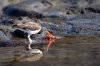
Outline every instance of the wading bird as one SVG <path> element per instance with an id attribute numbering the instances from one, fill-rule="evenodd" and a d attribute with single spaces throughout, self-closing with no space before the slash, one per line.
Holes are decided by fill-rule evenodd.
<path id="1" fill-rule="evenodd" d="M 41 26 L 37 23 L 33 22 L 19 22 L 21 23 L 16 23 L 14 26 L 21 29 L 28 34 L 28 38 L 29 42 L 28 47 L 29 50 L 32 50 L 31 45 L 31 44 L 38 43 L 40 42 L 38 42 L 39 40 L 46 41 L 48 37 L 49 39 L 48 38 L 49 42 L 47 46 L 46 47 L 47 51 L 53 41 L 56 37 L 51 34 L 47 29 Z M 38 37 L 40 38 L 36 40 L 34 39 L 36 38 L 31 39 L 31 37 L 32 35 L 35 35 L 33 36 L 37 35 L 36 39 Z M 39 51 L 40 53 L 42 52 L 40 51 Z M 41 34 L 38 34 L 39 33 Z M 52 41 L 52 39 L 53 39 L 53 40 Z"/>

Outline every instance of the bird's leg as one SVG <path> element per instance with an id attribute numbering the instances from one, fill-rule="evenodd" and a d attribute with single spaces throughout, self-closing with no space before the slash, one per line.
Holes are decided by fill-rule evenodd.
<path id="1" fill-rule="evenodd" d="M 28 49 L 31 50 L 32 48 L 31 49 L 32 40 L 30 39 L 30 35 L 28 35 L 29 44 L 28 45 Z"/>
<path id="2" fill-rule="evenodd" d="M 48 31 L 46 31 L 47 36 L 53 39 L 57 38 Z"/>
<path id="3" fill-rule="evenodd" d="M 47 52 L 48 50 L 51 45 L 53 41 L 51 37 L 50 40 L 46 48 Z"/>
<path id="4" fill-rule="evenodd" d="M 46 45 L 47 52 L 48 50 L 51 45 L 53 41 L 54 43 L 54 40 L 56 37 L 52 35 L 49 31 L 44 31 L 46 32 L 46 36 L 49 37 L 49 42 L 47 46 Z"/>

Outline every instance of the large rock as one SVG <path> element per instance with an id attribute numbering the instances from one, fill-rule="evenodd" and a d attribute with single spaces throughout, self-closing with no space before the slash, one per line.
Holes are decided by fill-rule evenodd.
<path id="1" fill-rule="evenodd" d="M 49 8 L 50 6 L 50 4 L 49 3 L 42 0 L 28 0 L 17 4 L 12 4 L 8 6 L 7 6 L 4 8 L 3 9 L 4 14 L 8 15 L 21 16 L 26 16 L 31 15 L 32 12 L 33 14 L 36 13 L 40 13 Z"/>
<path id="2" fill-rule="evenodd" d="M 0 13 L 2 13 L 2 8 L 10 4 L 13 4 L 18 3 L 26 0 L 0 0 Z"/>

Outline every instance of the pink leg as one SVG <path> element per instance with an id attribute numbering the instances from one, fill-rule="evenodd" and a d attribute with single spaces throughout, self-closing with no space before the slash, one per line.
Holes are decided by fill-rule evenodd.
<path id="1" fill-rule="evenodd" d="M 50 39 L 50 40 L 46 48 L 48 50 L 51 45 L 53 41 L 53 40 Z"/>

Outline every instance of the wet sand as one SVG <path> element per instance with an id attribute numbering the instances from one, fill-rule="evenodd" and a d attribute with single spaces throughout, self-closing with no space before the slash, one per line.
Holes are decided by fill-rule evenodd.
<path id="1" fill-rule="evenodd" d="M 17 55 L 22 53 L 19 53 L 24 50 L 24 47 L 23 46 L 11 47 L 0 47 L 0 64 L 1 64 L 0 66 L 100 66 L 100 62 L 99 64 L 100 60 L 100 37 L 93 36 L 89 37 L 83 36 L 79 37 L 81 36 L 77 37 L 79 36 L 75 37 L 77 36 L 66 36 L 66 37 L 59 40 L 57 40 L 53 43 L 48 52 L 45 52 L 45 50 L 43 56 L 36 54 L 38 55 L 34 55 L 34 56 L 36 60 L 35 61 L 33 57 L 33 61 L 25 61 L 24 60 L 26 59 L 22 58 L 19 60 L 18 61 L 14 61 L 14 57 L 15 58 L 14 56 L 19 56 Z M 23 60 L 23 61 L 19 61 L 22 60 Z"/>

